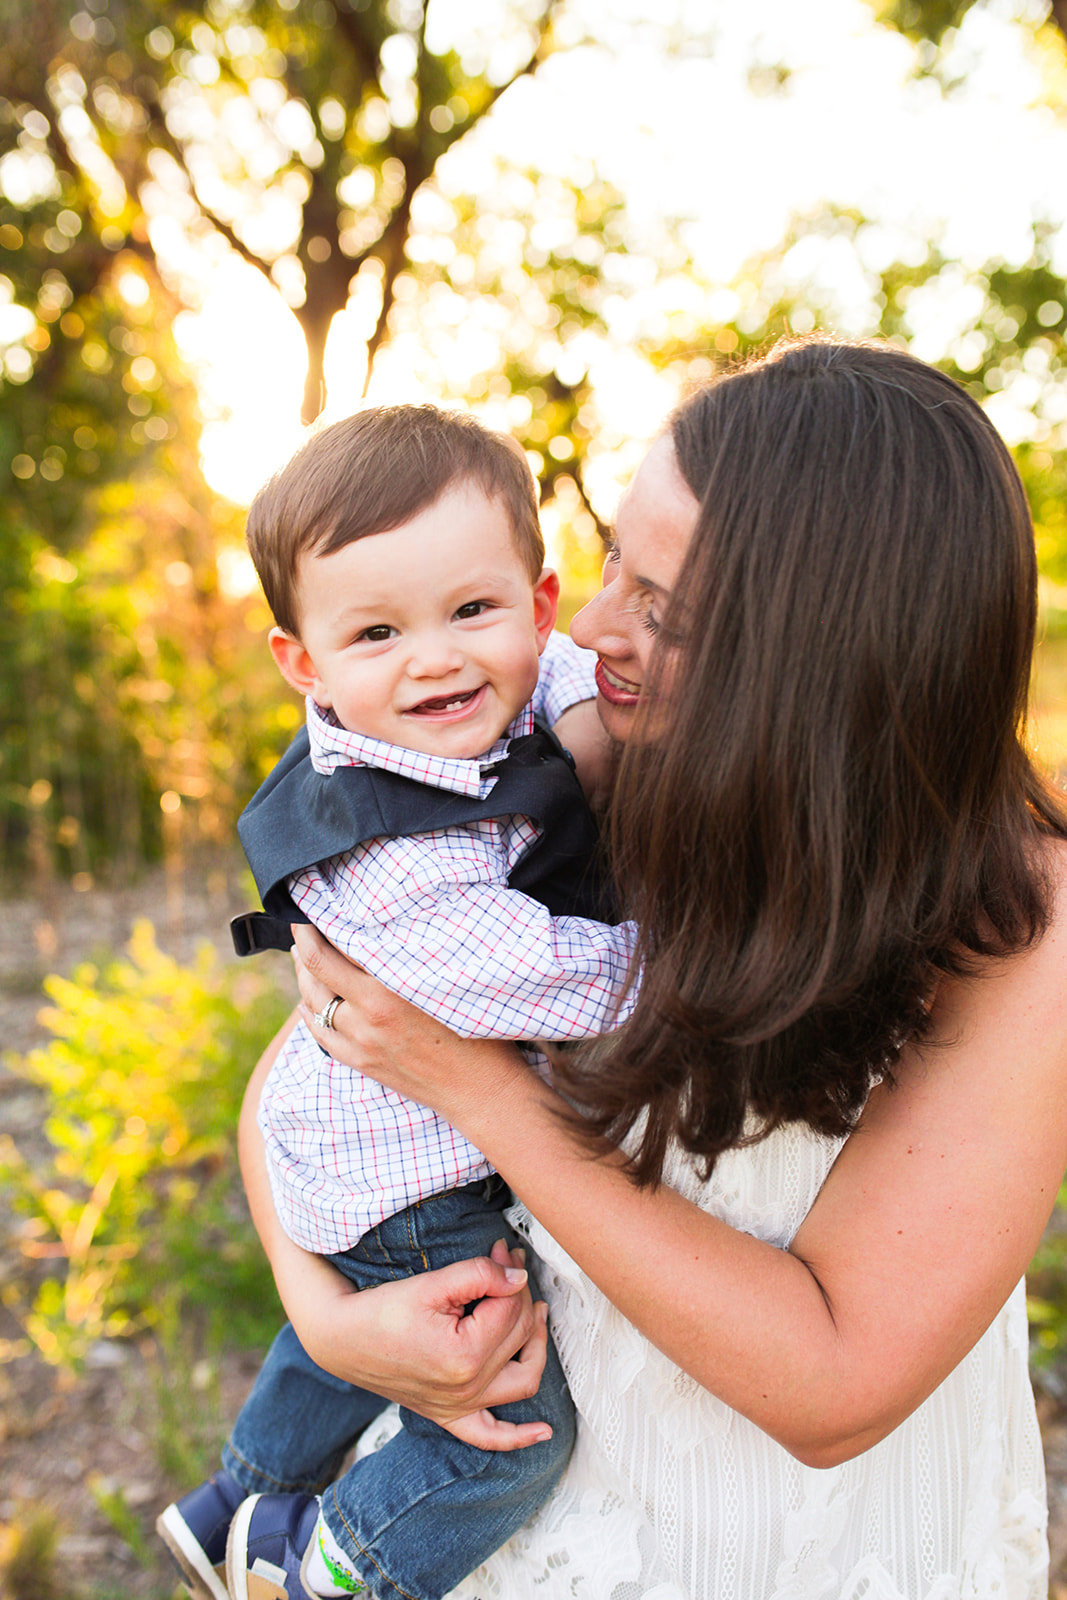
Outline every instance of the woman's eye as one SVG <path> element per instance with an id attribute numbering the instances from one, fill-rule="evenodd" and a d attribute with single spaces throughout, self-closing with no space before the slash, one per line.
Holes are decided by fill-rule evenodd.
<path id="1" fill-rule="evenodd" d="M 644 613 L 641 620 L 643 626 L 650 634 L 655 635 L 659 633 L 661 625 L 659 621 L 651 610 Z"/>
<path id="2" fill-rule="evenodd" d="M 458 608 L 455 614 L 458 619 L 464 620 L 476 617 L 482 614 L 491 607 L 489 601 L 480 600 L 467 603 Z"/>
<path id="3" fill-rule="evenodd" d="M 619 548 L 617 542 L 612 541 L 608 547 L 605 556 L 605 563 L 613 563 L 617 564 L 621 558 Z"/>
<path id="4" fill-rule="evenodd" d="M 393 631 L 391 627 L 384 625 L 374 625 L 361 631 L 357 637 L 358 641 L 375 643 L 384 642 L 390 637 Z"/>

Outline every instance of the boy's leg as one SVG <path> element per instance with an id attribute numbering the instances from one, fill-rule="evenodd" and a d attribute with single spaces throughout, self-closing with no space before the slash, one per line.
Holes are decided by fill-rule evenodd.
<path id="1" fill-rule="evenodd" d="M 276 1337 L 222 1451 L 222 1466 L 248 1493 L 318 1491 L 335 1476 L 348 1449 L 387 1403 L 383 1398 L 338 1379 L 317 1366 L 305 1352 L 288 1322 Z"/>
<path id="2" fill-rule="evenodd" d="M 496 1414 L 511 1421 L 545 1420 L 554 1428 L 551 1440 L 512 1452 L 485 1452 L 467 1444 L 418 1415 L 402 1409 L 403 1427 L 384 1447 L 359 1461 L 323 1494 L 322 1520 L 377 1600 L 439 1600 L 529 1521 L 557 1484 L 573 1447 L 575 1422 L 571 1400 L 552 1344 L 539 1392 L 532 1400 L 496 1408 Z"/>
<path id="3" fill-rule="evenodd" d="M 544 1501 L 561 1474 L 574 1441 L 574 1412 L 552 1344 L 538 1396 L 497 1410 L 510 1421 L 545 1420 L 554 1428 L 552 1440 L 517 1452 L 483 1452 L 409 1411 L 401 1411 L 403 1429 L 380 1450 L 358 1462 L 322 1496 L 322 1518 L 339 1551 L 378 1600 L 438 1600 L 504 1542 Z M 346 1273 L 366 1286 L 488 1252 L 496 1238 L 518 1243 L 501 1214 L 510 1197 L 500 1179 L 423 1202 L 382 1224 L 347 1254 Z M 252 1568 L 259 1548 L 277 1563 L 277 1522 L 288 1514 L 285 1502 L 266 1501 L 242 1510 L 229 1557 L 239 1573 Z"/>
<path id="4" fill-rule="evenodd" d="M 286 1324 L 274 1341 L 221 1455 L 223 1470 L 164 1509 L 157 1521 L 157 1529 L 195 1600 L 227 1600 L 223 1566 L 229 1528 L 238 1506 L 252 1493 L 314 1491 L 322 1488 L 337 1474 L 348 1449 L 371 1420 L 385 1407 L 385 1400 L 338 1379 L 316 1366 L 305 1353 L 290 1325 Z"/>

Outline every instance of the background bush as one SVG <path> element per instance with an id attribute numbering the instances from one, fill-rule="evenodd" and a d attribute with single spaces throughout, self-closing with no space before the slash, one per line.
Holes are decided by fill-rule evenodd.
<path id="1" fill-rule="evenodd" d="M 124 957 L 79 967 L 71 978 L 49 977 L 44 985 L 51 1004 L 42 1014 L 52 1042 L 8 1065 L 46 1092 L 47 1114 L 44 1129 L 54 1153 L 42 1170 L 6 1139 L 0 1147 L 0 1177 L 21 1220 L 23 1269 L 4 1297 L 43 1356 L 51 1362 L 78 1364 L 94 1341 L 153 1325 L 202 1322 L 209 1336 L 224 1327 L 228 1341 L 257 1341 L 279 1318 L 270 1273 L 246 1215 L 237 1169 L 235 1132 L 239 1106 L 250 1070 L 290 1007 L 267 971 L 224 963 L 207 944 L 189 967 L 160 952 L 150 923 L 138 923 Z"/>

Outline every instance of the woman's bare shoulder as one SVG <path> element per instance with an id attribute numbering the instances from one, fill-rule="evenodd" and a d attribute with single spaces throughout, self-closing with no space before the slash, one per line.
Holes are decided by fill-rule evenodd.
<path id="1" fill-rule="evenodd" d="M 874 1089 L 859 1123 L 794 1241 L 794 1249 L 813 1265 L 831 1302 L 858 1308 L 865 1336 L 877 1330 L 886 1364 L 914 1362 L 918 1371 L 937 1380 L 972 1346 L 1024 1271 L 1045 1226 L 1067 1162 L 1067 846 L 1058 842 L 1047 847 L 1053 914 L 1043 935 L 1011 957 L 983 961 L 968 976 L 942 981 L 933 1003 L 931 1036 L 904 1049 L 892 1079 Z"/>
<path id="2" fill-rule="evenodd" d="M 1009 1143 L 1013 1135 L 1023 1143 L 1049 1141 L 1052 1162 L 1062 1172 L 1067 1155 L 1067 841 L 1051 840 L 1043 844 L 1050 896 L 1050 917 L 1042 934 L 1011 956 L 982 958 L 965 975 L 942 979 L 935 992 L 927 1035 L 905 1048 L 888 1083 L 873 1092 L 860 1124 L 869 1136 L 875 1129 L 891 1150 L 898 1141 L 910 1152 L 917 1126 L 926 1138 L 939 1129 L 938 1139 L 973 1148 L 978 1139 Z"/>
<path id="3" fill-rule="evenodd" d="M 1054 985 L 1067 1012 L 1067 839 L 1052 838 L 1044 842 L 1042 850 L 1050 893 L 1049 919 L 1043 934 L 1006 966 L 1015 967 L 1019 978 L 1025 972 L 1032 973 L 1034 982 L 1048 981 Z"/>
<path id="4" fill-rule="evenodd" d="M 990 957 L 974 963 L 968 976 L 942 981 L 937 989 L 933 1012 L 935 1042 L 950 1043 L 975 1031 L 1002 1035 L 1028 1015 L 1043 1014 L 1050 1025 L 1059 1017 L 1067 1030 L 1067 840 L 1047 839 L 1041 843 L 1042 865 L 1049 891 L 1048 919 L 1043 931 L 1026 946 L 1006 957 Z M 1067 1054 L 1067 1032 L 1049 1044 L 1061 1044 Z"/>
<path id="5" fill-rule="evenodd" d="M 1067 921 L 1067 839 L 1052 838 L 1043 846 L 1054 900 L 1053 909 L 1054 920 Z"/>

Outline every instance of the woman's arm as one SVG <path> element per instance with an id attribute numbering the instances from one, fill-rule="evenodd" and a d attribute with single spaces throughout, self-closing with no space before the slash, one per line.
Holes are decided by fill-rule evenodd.
<path id="1" fill-rule="evenodd" d="M 1027 1266 L 1052 1206 L 1067 1156 L 1067 938 L 1062 917 L 1038 945 L 968 981 L 944 985 L 937 1001 L 933 1041 L 901 1061 L 896 1089 L 878 1088 L 788 1251 L 769 1246 L 702 1212 L 669 1190 L 637 1191 L 609 1147 L 593 1160 L 557 1116 L 558 1101 L 506 1045 L 458 1041 L 351 969 L 311 932 L 299 931 L 301 995 L 318 1007 L 334 992 L 353 1002 L 338 1011 L 332 1053 L 443 1112 L 491 1159 L 538 1218 L 625 1315 L 687 1372 L 810 1465 L 828 1466 L 862 1452 L 890 1432 L 937 1386 L 979 1338 Z M 1059 903 L 1067 907 L 1067 865 Z"/>
<path id="2" fill-rule="evenodd" d="M 271 1198 L 263 1140 L 255 1118 L 263 1082 L 295 1020 L 292 1016 L 264 1053 L 246 1088 L 238 1129 L 239 1158 L 253 1221 L 270 1261 L 283 1305 L 306 1351 L 326 1370 L 432 1418 L 481 1449 L 508 1450 L 538 1442 L 550 1432 L 537 1422 L 516 1426 L 493 1417 L 486 1408 L 535 1395 L 546 1358 L 545 1307 L 533 1307 L 520 1261 L 512 1261 L 502 1243 L 494 1249 L 493 1259 L 478 1258 L 358 1293 L 325 1259 L 302 1250 L 281 1229 Z M 464 1310 L 473 1300 L 479 1302 L 470 1315 Z"/>
<path id="3" fill-rule="evenodd" d="M 606 810 L 613 789 L 620 747 L 613 742 L 603 728 L 594 700 L 588 700 L 567 708 L 553 725 L 553 731 L 572 756 L 578 777 L 590 806 L 599 816 Z"/>

